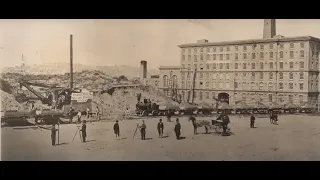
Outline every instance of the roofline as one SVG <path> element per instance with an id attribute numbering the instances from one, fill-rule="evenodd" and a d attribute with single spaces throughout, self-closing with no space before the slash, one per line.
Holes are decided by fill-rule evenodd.
<path id="1" fill-rule="evenodd" d="M 160 71 L 162 69 L 181 69 L 181 67 L 179 66 L 161 66 L 159 67 Z"/>
<path id="2" fill-rule="evenodd" d="M 178 45 L 178 47 L 182 48 L 187 47 L 201 47 L 212 46 L 231 45 L 252 44 L 261 43 L 263 43 L 279 42 L 298 41 L 315 41 L 320 43 L 320 39 L 315 37 L 309 36 L 301 36 L 297 37 L 287 37 L 277 38 L 259 39 L 240 40 L 232 41 L 226 41 L 216 42 L 198 43 L 190 43 Z"/>

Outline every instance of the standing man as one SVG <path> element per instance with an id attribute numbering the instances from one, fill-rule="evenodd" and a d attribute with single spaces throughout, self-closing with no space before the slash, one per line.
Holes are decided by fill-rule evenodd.
<path id="1" fill-rule="evenodd" d="M 174 130 L 176 135 L 177 140 L 180 140 L 181 130 L 181 126 L 179 122 L 179 120 L 177 117 L 176 122 Z"/>
<path id="2" fill-rule="evenodd" d="M 87 119 L 89 119 L 89 117 L 90 111 L 89 106 L 86 111 Z"/>
<path id="3" fill-rule="evenodd" d="M 227 114 L 224 114 L 222 117 L 222 124 L 223 130 L 223 134 L 227 134 L 226 133 L 228 126 L 228 125 L 230 122 L 229 118 Z"/>
<path id="4" fill-rule="evenodd" d="M 82 134 L 82 136 L 83 142 L 82 140 L 83 144 L 86 140 L 87 133 L 86 132 L 86 120 L 84 120 L 82 126 L 81 130 L 80 130 Z"/>
<path id="5" fill-rule="evenodd" d="M 51 133 L 52 146 L 53 146 L 57 145 L 55 144 L 56 140 L 56 132 L 59 130 L 55 128 L 55 123 L 53 126 L 52 124 Z"/>
<path id="6" fill-rule="evenodd" d="M 69 122 L 72 123 L 73 118 L 73 114 L 74 110 L 71 106 L 70 109 L 68 113 L 69 117 Z"/>
<path id="7" fill-rule="evenodd" d="M 144 120 L 143 119 L 142 124 L 140 127 L 141 135 L 141 139 L 144 140 L 145 140 L 146 133 L 146 129 L 147 127 Z"/>
<path id="8" fill-rule="evenodd" d="M 120 138 L 120 130 L 118 122 L 118 120 L 116 120 L 116 122 L 113 127 L 114 132 L 116 136 L 116 138 L 117 140 L 119 136 Z"/>
<path id="9" fill-rule="evenodd" d="M 96 110 L 96 120 L 100 120 L 100 114 L 99 116 L 100 112 L 99 114 L 99 109 L 97 105 Z"/>
<path id="10" fill-rule="evenodd" d="M 190 116 L 189 120 L 191 120 L 194 128 L 194 133 L 196 136 L 197 132 L 197 129 L 196 118 L 192 116 Z"/>
<path id="11" fill-rule="evenodd" d="M 164 126 L 162 122 L 162 119 L 160 119 L 158 124 L 157 127 L 158 132 L 159 136 L 159 138 L 162 138 L 163 136 Z"/>
<path id="12" fill-rule="evenodd" d="M 250 122 L 250 128 L 254 128 L 255 121 L 255 117 L 253 113 L 251 113 Z"/>
<path id="13" fill-rule="evenodd" d="M 81 123 L 81 120 L 82 114 L 80 110 L 78 110 L 77 117 L 78 123 Z"/>

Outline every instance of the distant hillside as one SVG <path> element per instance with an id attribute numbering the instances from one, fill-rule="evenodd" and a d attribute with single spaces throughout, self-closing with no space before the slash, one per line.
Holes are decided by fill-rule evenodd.
<path id="1" fill-rule="evenodd" d="M 114 77 L 118 76 L 123 75 L 129 78 L 138 77 L 140 73 L 140 68 L 138 67 L 134 67 L 125 65 L 117 66 L 91 66 L 79 64 L 74 64 L 74 72 L 80 72 L 86 70 L 91 70 L 89 71 L 98 70 L 102 72 L 103 72 L 107 75 Z M 69 63 L 48 63 L 50 64 L 32 65 L 28 65 L 23 68 L 24 72 L 28 74 L 34 74 L 38 75 L 42 74 L 46 74 L 50 75 L 55 74 L 60 74 L 69 73 L 70 69 Z M 10 67 L 2 68 L 1 71 L 3 73 L 20 73 L 22 72 L 22 68 L 17 66 L 15 67 Z M 152 69 L 148 69 L 148 75 L 158 74 L 158 70 Z"/>

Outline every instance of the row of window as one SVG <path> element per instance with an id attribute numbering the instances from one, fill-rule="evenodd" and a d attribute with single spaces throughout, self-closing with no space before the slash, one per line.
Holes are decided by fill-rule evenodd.
<path id="1" fill-rule="evenodd" d="M 231 56 L 233 54 L 213 54 L 211 55 L 207 54 L 206 53 L 205 58 L 207 61 L 212 60 L 228 60 L 232 59 Z M 265 54 L 269 54 L 269 58 L 271 59 L 275 58 L 277 53 L 275 52 L 263 53 L 265 52 L 260 52 L 259 54 L 259 58 L 262 59 L 266 58 L 265 57 Z M 256 56 L 258 53 L 243 53 L 242 56 L 245 60 L 249 58 L 250 54 L 251 54 L 251 59 L 256 59 Z M 193 55 L 193 61 L 195 61 L 195 63 L 198 59 L 198 57 L 200 61 L 203 61 L 204 59 L 204 55 L 202 54 L 200 55 Z M 290 59 L 294 59 L 296 57 L 294 51 L 290 51 L 289 53 L 289 57 Z M 299 57 L 302 58 L 306 57 L 305 56 L 305 51 L 301 50 L 300 53 Z M 279 53 L 279 59 L 283 59 L 284 57 L 284 53 L 285 52 L 281 51 Z M 235 53 L 234 56 L 234 60 L 239 60 L 239 55 L 241 55 L 242 54 Z M 182 61 L 185 61 L 186 59 L 186 55 L 182 55 Z M 191 55 L 188 55 L 188 61 L 190 61 L 192 60 Z M 315 53 L 312 55 L 319 56 L 319 52 Z"/>
<path id="2" fill-rule="evenodd" d="M 251 69 L 256 69 L 256 65 L 258 65 L 257 63 L 234 63 L 234 69 L 239 69 L 239 65 L 243 65 L 242 66 L 243 69 L 247 69 L 247 65 L 251 65 Z M 224 69 L 225 66 L 225 69 L 230 69 L 230 63 L 213 63 L 212 65 L 212 69 L 217 69 L 217 67 L 218 65 L 219 69 Z M 277 63 L 269 62 L 269 69 L 273 69 L 275 64 Z M 300 69 L 304 69 L 304 62 L 302 61 L 300 61 L 299 66 Z M 284 67 L 284 62 L 279 62 L 279 69 L 283 69 Z M 267 63 L 260 62 L 259 64 L 260 69 L 264 69 L 264 64 L 266 64 Z M 289 62 L 289 68 L 292 69 L 294 68 L 294 62 Z M 198 69 L 198 65 L 197 64 L 193 64 L 194 68 L 192 69 Z M 204 70 L 203 68 L 203 64 L 200 64 L 199 69 L 200 70 Z M 210 68 L 210 64 L 206 64 L 206 69 L 209 70 Z M 188 70 L 191 70 L 191 64 L 188 64 L 187 67 Z M 185 64 L 182 64 L 182 68 L 185 69 Z M 316 63 L 316 66 L 318 66 L 318 63 Z"/>
<path id="3" fill-rule="evenodd" d="M 205 48 L 206 50 L 206 52 L 216 52 L 218 48 L 222 53 L 225 49 L 225 51 L 230 51 L 233 46 L 228 46 L 224 47 L 223 46 L 219 47 L 215 47 L 197 48 L 193 48 L 193 52 L 196 53 L 197 53 L 199 48 L 199 52 L 205 52 L 204 51 Z M 250 45 L 243 45 L 242 47 L 243 51 L 247 51 L 250 46 Z M 191 49 L 189 47 L 186 51 L 186 49 L 182 49 L 183 54 L 184 53 L 186 52 L 191 53 Z M 311 44 L 311 49 L 312 49 L 317 46 L 317 50 L 318 48 L 320 51 L 320 44 L 313 46 L 313 44 Z M 280 49 L 284 49 L 285 43 L 278 44 Z M 294 43 L 290 43 L 289 46 L 290 49 L 292 49 L 296 46 L 295 45 Z M 265 45 L 263 44 L 259 44 L 260 50 L 264 50 Z M 257 49 L 257 45 L 255 43 L 253 46 L 252 44 L 251 46 L 253 50 Z M 303 43 L 300 43 L 300 48 L 305 48 L 305 43 L 301 42 Z M 274 44 L 269 44 L 269 49 L 274 49 Z M 239 46 L 234 46 L 234 50 L 237 51 L 239 50 Z"/>
<path id="4" fill-rule="evenodd" d="M 207 99 L 205 100 L 211 99 L 215 99 L 216 97 L 216 93 L 214 92 L 211 93 L 212 94 L 210 98 L 210 93 L 211 92 L 195 92 L 194 95 L 194 99 L 197 99 L 199 96 L 199 100 L 203 100 L 203 98 Z M 263 95 L 259 95 L 261 96 L 257 99 L 254 96 L 256 95 L 248 95 L 245 93 L 243 93 L 241 99 L 242 97 L 242 101 L 247 101 L 247 97 L 251 98 L 251 102 L 256 102 L 254 101 L 258 100 L 263 102 L 263 99 L 265 98 L 260 98 L 264 96 Z M 280 103 L 283 103 L 284 101 L 284 95 L 280 94 L 277 99 Z M 304 103 L 304 97 L 303 95 L 299 95 L 298 98 L 299 103 L 302 104 Z M 288 95 L 288 99 L 290 103 L 293 103 L 294 97 L 293 95 Z M 271 94 L 268 94 L 268 100 L 269 102 L 273 102 L 273 97 L 275 97 Z M 185 100 L 187 97 L 187 92 L 183 91 L 181 93 L 183 99 Z M 239 95 L 235 95 L 236 98 Z M 204 94 L 204 97 L 203 96 Z"/>
<path id="5" fill-rule="evenodd" d="M 216 89 L 228 89 L 230 88 L 230 84 L 227 82 L 215 82 L 217 83 L 213 83 L 213 88 Z M 238 82 L 234 82 L 234 89 L 239 89 L 242 84 L 242 90 L 249 90 L 250 85 L 249 87 L 248 84 L 250 84 L 250 83 L 242 82 L 243 83 Z M 207 81 L 204 88 L 202 81 L 201 83 L 200 81 L 199 89 L 209 89 L 210 87 L 210 83 L 208 82 Z M 189 88 L 191 87 L 191 83 L 188 81 L 187 83 L 183 82 L 181 87 L 182 89 Z M 265 90 L 265 83 L 261 82 L 260 81 L 258 90 Z M 279 90 L 283 90 L 284 88 L 284 84 L 285 83 L 282 82 L 278 83 L 278 88 Z M 274 90 L 274 86 L 273 88 L 274 83 L 269 83 L 268 86 L 268 90 L 270 91 Z M 255 82 L 251 82 L 251 87 L 250 89 L 253 90 L 257 90 Z M 294 83 L 288 83 L 288 87 L 291 91 L 294 87 Z M 317 89 L 318 84 L 317 83 L 315 84 L 312 83 L 311 85 L 311 89 Z M 299 83 L 299 89 L 302 90 L 304 89 L 303 83 Z"/>
<path id="6" fill-rule="evenodd" d="M 222 74 L 218 73 L 220 74 L 212 74 L 212 79 L 214 80 L 218 79 L 225 80 L 229 80 L 229 74 Z M 235 73 L 235 79 L 239 79 L 239 78 L 241 75 L 244 81 L 245 79 L 246 81 L 247 73 L 242 73 L 239 77 L 239 73 Z M 209 73 L 205 73 L 205 77 L 203 73 L 199 73 L 199 78 L 201 79 L 206 78 L 204 79 L 209 79 Z M 256 74 L 258 73 L 252 72 L 251 73 L 251 80 L 255 80 Z M 262 80 L 264 79 L 264 74 L 265 73 L 261 72 L 259 74 L 259 79 Z M 279 72 L 279 79 L 281 80 L 285 79 L 283 78 L 284 73 L 283 72 Z M 304 79 L 304 74 L 305 73 L 301 72 L 299 74 L 299 79 L 302 80 Z M 294 79 L 294 73 L 290 72 L 289 75 L 289 79 L 292 80 Z M 274 74 L 271 71 L 269 74 L 269 79 L 273 79 Z M 315 75 L 312 80 L 318 81 L 318 75 Z M 185 78 L 185 73 L 184 74 L 183 72 L 181 77 L 183 81 Z M 187 79 L 190 79 L 190 73 L 187 74 Z M 167 81 L 167 78 L 166 80 L 164 76 L 164 81 Z"/>

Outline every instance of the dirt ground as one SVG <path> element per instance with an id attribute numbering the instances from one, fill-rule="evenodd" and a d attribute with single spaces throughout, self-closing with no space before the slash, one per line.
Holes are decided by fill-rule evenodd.
<path id="1" fill-rule="evenodd" d="M 60 125 L 59 142 L 60 146 L 51 146 L 50 131 L 46 130 L 37 130 L 31 129 L 15 130 L 11 127 L 1 128 L 2 148 L 2 160 L 49 160 L 56 161 L 63 160 L 67 161 L 72 160 L 107 160 L 124 161 L 149 160 L 176 161 L 195 160 L 206 161 L 216 160 L 230 161 L 234 160 L 255 161 L 261 160 L 272 161 L 286 161 L 297 160 L 320 161 L 320 116 L 285 115 L 280 117 L 279 125 L 271 125 L 268 118 L 256 118 L 256 128 L 253 129 L 249 128 L 249 117 L 230 117 L 231 123 L 230 127 L 233 134 L 230 136 L 223 136 L 215 134 L 205 134 L 204 126 L 198 130 L 199 135 L 193 135 L 193 130 L 191 122 L 187 121 L 187 117 L 180 118 L 182 129 L 182 137 L 186 138 L 181 140 L 176 140 L 173 132 L 174 122 L 168 122 L 163 118 L 165 129 L 164 135 L 170 136 L 162 139 L 158 138 L 156 126 L 159 118 L 152 118 L 146 119 L 147 131 L 147 140 L 141 141 L 139 131 L 133 140 L 133 136 L 137 122 L 141 122 L 141 120 L 124 120 L 119 122 L 122 139 L 117 141 L 112 129 L 114 122 L 96 122 L 87 124 L 87 138 L 88 142 L 81 144 L 79 134 L 72 143 L 72 140 L 77 128 L 75 124 L 67 125 Z M 196 119 L 209 119 L 211 118 L 200 117 Z"/>

